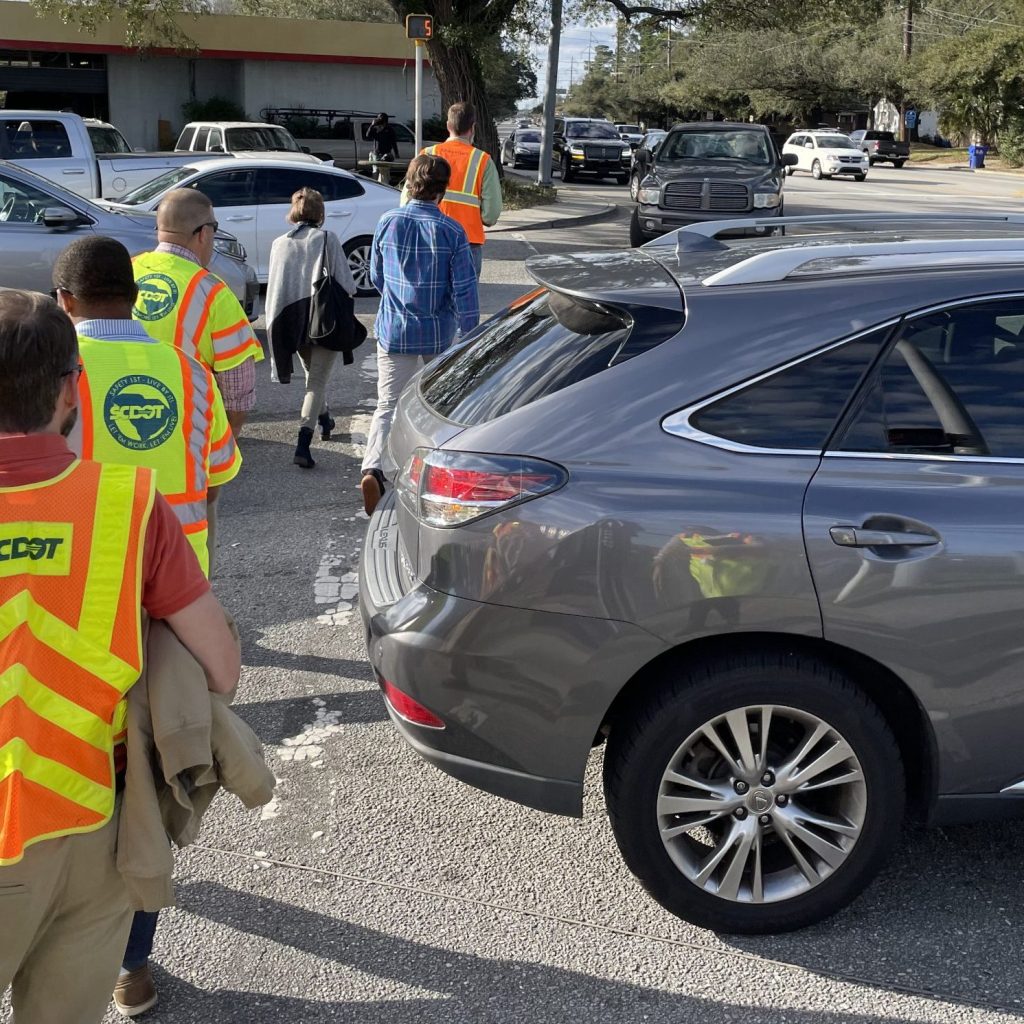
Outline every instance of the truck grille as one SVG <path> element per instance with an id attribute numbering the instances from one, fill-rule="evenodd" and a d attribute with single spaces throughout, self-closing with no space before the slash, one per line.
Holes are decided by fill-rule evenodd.
<path id="1" fill-rule="evenodd" d="M 587 159 L 596 160 L 619 160 L 622 152 L 621 147 L 615 147 L 593 146 L 588 145 L 584 147 Z"/>
<path id="2" fill-rule="evenodd" d="M 750 198 L 747 186 L 733 182 L 709 181 L 680 181 L 667 183 L 664 190 L 663 204 L 666 209 L 699 210 L 718 212 L 744 212 L 750 208 Z"/>

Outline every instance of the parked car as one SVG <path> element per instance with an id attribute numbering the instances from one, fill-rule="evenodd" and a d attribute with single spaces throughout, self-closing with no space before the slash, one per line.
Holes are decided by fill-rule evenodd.
<path id="1" fill-rule="evenodd" d="M 534 122 L 528 119 L 519 119 L 517 122 L 517 128 L 531 128 L 535 127 Z"/>
<path id="2" fill-rule="evenodd" d="M 815 179 L 830 178 L 836 175 L 852 175 L 856 181 L 865 181 L 870 163 L 868 158 L 849 137 L 838 132 L 814 130 L 793 133 L 783 146 L 783 155 L 796 156 L 796 162 L 787 166 L 786 173 L 791 174 L 798 170 L 809 171 Z"/>
<path id="3" fill-rule="evenodd" d="M 503 165 L 510 165 L 514 168 L 524 167 L 535 167 L 539 164 L 541 145 L 541 133 L 539 129 L 530 128 L 516 130 L 504 140 L 501 150 L 501 161 Z"/>
<path id="4" fill-rule="evenodd" d="M 27 289 L 47 293 L 52 289 L 51 272 L 56 257 L 69 243 L 86 233 L 114 237 L 123 243 L 133 255 L 154 248 L 156 244 L 155 217 L 151 212 L 117 209 L 108 204 L 93 202 L 13 163 L 0 160 L 0 287 Z M 215 255 L 209 269 L 222 279 L 239 299 L 250 319 L 254 318 L 259 286 L 254 272 L 247 262 L 244 248 L 235 237 L 220 229 L 215 236 Z"/>
<path id="5" fill-rule="evenodd" d="M 200 153 L 218 156 L 231 155 L 244 158 L 255 157 L 305 163 L 323 163 L 322 159 L 302 150 L 287 130 L 277 125 L 254 122 L 201 121 L 192 122 L 185 126 L 175 146 L 175 151 L 181 153 Z"/>
<path id="6" fill-rule="evenodd" d="M 377 113 L 337 109 L 268 108 L 261 113 L 273 122 L 294 129 L 296 142 L 316 157 L 348 170 L 371 174 L 372 168 L 371 155 L 375 146 L 368 133 Z M 397 160 L 392 170 L 395 181 L 403 176 L 410 160 L 416 155 L 415 136 L 408 126 L 394 117 L 390 117 L 390 124 L 396 135 L 398 146 Z M 425 140 L 425 145 L 442 140 Z"/>
<path id="7" fill-rule="evenodd" d="M 860 130 L 850 133 L 850 138 L 868 157 L 870 167 L 879 162 L 891 162 L 896 169 L 902 168 L 910 156 L 910 143 L 897 140 L 893 132 L 875 130 Z"/>
<path id="8" fill-rule="evenodd" d="M 655 900 L 696 925 L 734 933 L 778 932 L 817 922 L 858 896 L 884 863 L 908 817 L 938 824 L 1024 814 L 1024 656 L 1020 641 L 1024 599 L 1024 287 L 1024 220 L 927 215 L 740 220 L 740 226 L 786 225 L 786 236 L 717 241 L 726 224 L 696 225 L 635 251 L 533 258 L 527 268 L 539 286 L 426 369 L 401 395 L 389 443 L 401 473 L 369 523 L 361 561 L 360 605 L 373 669 L 395 727 L 423 758 L 466 783 L 546 812 L 581 816 L 590 748 L 605 741 L 604 790 L 612 827 L 625 860 Z"/>
<path id="9" fill-rule="evenodd" d="M 400 194 L 397 190 L 322 163 L 315 167 L 294 166 L 267 159 L 224 158 L 171 171 L 121 200 L 125 209 L 156 210 L 167 191 L 177 188 L 194 188 L 208 196 L 213 203 L 216 219 L 236 234 L 246 249 L 259 281 L 268 280 L 270 251 L 273 241 L 289 229 L 287 221 L 292 195 L 301 187 L 313 187 L 324 196 L 326 215 L 325 228 L 335 232 L 342 241 L 360 296 L 376 295 L 369 277 L 370 251 L 374 229 L 381 215 L 399 204 Z"/>
<path id="10" fill-rule="evenodd" d="M 621 139 L 629 143 L 634 150 L 640 145 L 643 140 L 645 134 L 638 125 L 632 124 L 616 124 L 615 126 Z"/>
<path id="11" fill-rule="evenodd" d="M 622 142 L 614 125 L 606 120 L 587 118 L 560 117 L 555 120 L 554 128 L 553 159 L 560 166 L 562 179 L 566 184 L 581 174 L 595 175 L 599 178 L 614 177 L 621 184 L 627 184 L 629 176 L 629 166 L 632 150 L 628 143 Z"/>
<path id="12" fill-rule="evenodd" d="M 646 176 L 638 179 L 636 186 L 637 203 L 630 222 L 630 244 L 637 247 L 657 236 L 695 222 L 733 218 L 741 214 L 762 211 L 764 216 L 781 215 L 783 210 L 784 166 L 796 158 L 779 156 L 767 128 L 760 124 L 721 122 L 696 122 L 674 126 L 660 145 Z"/>
<path id="13" fill-rule="evenodd" d="M 86 198 L 117 198 L 173 167 L 177 167 L 190 160 L 187 156 L 171 153 L 136 153 L 95 148 L 93 141 L 100 121 L 90 126 L 76 114 L 64 112 L 9 110 L 0 109 L 0 159 L 22 165 Z"/>
<path id="14" fill-rule="evenodd" d="M 633 201 L 638 201 L 640 183 L 650 172 L 658 149 L 663 141 L 667 136 L 668 132 L 663 130 L 652 130 L 645 134 L 640 144 L 633 152 L 631 162 L 630 193 Z"/>

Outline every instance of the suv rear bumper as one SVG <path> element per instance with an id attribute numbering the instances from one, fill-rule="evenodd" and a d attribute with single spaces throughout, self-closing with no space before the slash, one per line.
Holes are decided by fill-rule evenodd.
<path id="1" fill-rule="evenodd" d="M 640 667 L 665 649 L 665 643 L 640 628 L 617 621 L 491 605 L 438 592 L 418 581 L 401 593 L 403 575 L 399 562 L 393 497 L 389 495 L 372 517 L 360 565 L 360 609 L 366 631 L 369 658 L 378 682 L 388 681 L 444 721 L 443 730 L 409 723 L 388 705 L 395 727 L 420 756 L 449 774 L 480 789 L 546 812 L 581 817 L 584 769 L 604 715 L 622 686 Z"/>

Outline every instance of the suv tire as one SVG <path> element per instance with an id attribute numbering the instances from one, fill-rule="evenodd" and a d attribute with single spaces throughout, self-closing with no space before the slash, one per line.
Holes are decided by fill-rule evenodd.
<path id="1" fill-rule="evenodd" d="M 630 176 L 627 172 L 622 174 L 619 174 L 616 178 L 617 182 L 620 186 L 628 184 L 630 180 Z"/>
<path id="2" fill-rule="evenodd" d="M 901 169 L 907 161 L 904 160 L 897 160 L 892 162 L 895 169 Z"/>
<path id="3" fill-rule="evenodd" d="M 638 173 L 634 172 L 630 177 L 630 197 L 634 202 L 638 202 L 639 198 L 640 183 L 641 179 Z"/>
<path id="4" fill-rule="evenodd" d="M 849 678 L 821 661 L 799 655 L 768 653 L 727 657 L 677 670 L 664 669 L 626 720 L 612 725 L 604 766 L 604 789 L 612 827 L 624 860 L 652 897 L 670 912 L 698 926 L 736 934 L 777 933 L 807 926 L 830 916 L 855 898 L 881 869 L 900 832 L 905 806 L 905 776 L 898 746 L 881 712 Z M 767 752 L 762 758 L 760 728 L 767 719 Z M 748 771 L 739 768 L 746 742 Z M 725 745 L 713 746 L 708 729 Z"/>
<path id="5" fill-rule="evenodd" d="M 639 218 L 639 209 L 635 207 L 630 219 L 629 232 L 629 239 L 631 247 L 636 248 L 641 246 L 650 240 L 644 233 L 640 225 Z"/>
<path id="6" fill-rule="evenodd" d="M 571 159 L 567 151 L 563 154 L 562 163 L 562 173 L 561 175 L 563 182 L 569 183 L 574 180 L 575 176 L 571 164 Z"/>
<path id="7" fill-rule="evenodd" d="M 814 160 L 811 170 L 812 176 L 814 179 L 819 180 L 830 176 L 825 175 L 822 171 L 821 165 L 818 160 Z"/>

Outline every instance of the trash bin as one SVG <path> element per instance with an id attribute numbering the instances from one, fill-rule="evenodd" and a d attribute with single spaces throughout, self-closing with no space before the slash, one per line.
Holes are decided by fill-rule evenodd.
<path id="1" fill-rule="evenodd" d="M 990 147 L 987 145 L 979 145 L 977 148 L 977 169 L 984 169 L 985 165 L 985 159 Z"/>
<path id="2" fill-rule="evenodd" d="M 969 169 L 974 170 L 978 168 L 978 146 L 972 143 L 968 148 Z"/>

